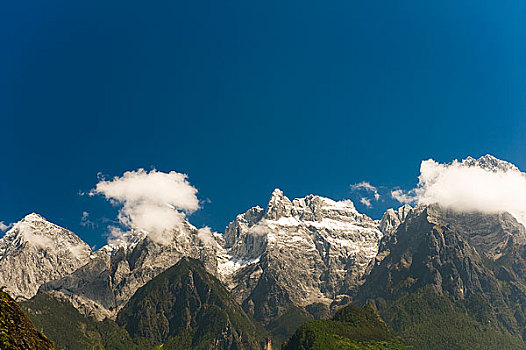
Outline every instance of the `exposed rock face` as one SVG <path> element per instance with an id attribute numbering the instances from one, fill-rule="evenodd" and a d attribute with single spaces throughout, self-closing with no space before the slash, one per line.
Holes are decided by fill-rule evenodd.
<path id="1" fill-rule="evenodd" d="M 225 233 L 226 248 L 219 260 L 219 268 L 220 276 L 231 289 L 233 294 L 246 310 L 260 320 L 267 321 L 282 314 L 291 305 L 304 307 L 310 310 L 327 310 L 332 303 L 342 299 L 358 285 L 368 263 L 377 253 L 379 240 L 382 236 L 377 223 L 365 215 L 357 212 L 351 201 L 334 201 L 330 199 L 312 195 L 291 201 L 277 188 L 273 193 L 266 209 L 258 207 L 251 208 L 244 214 L 238 215 L 235 221 L 229 224 Z"/>
<path id="2" fill-rule="evenodd" d="M 33 213 L 28 215 L 9 230 L 0 240 L 0 285 L 5 285 L 8 292 L 16 299 L 28 299 L 35 295 L 42 284 L 55 279 L 61 278 L 74 271 L 89 261 L 91 250 L 89 246 L 73 233 L 47 221 L 38 214 Z"/>
<path id="3" fill-rule="evenodd" d="M 113 318 L 118 310 L 129 300 L 136 290 L 185 256 L 193 257 L 202 261 L 211 273 L 216 273 L 217 262 L 216 257 L 217 244 L 211 233 L 197 229 L 186 222 L 176 230 L 165 234 L 167 240 L 162 243 L 151 240 L 148 235 L 138 236 L 134 242 L 120 245 L 109 245 L 102 248 L 92 256 L 90 262 L 70 275 L 42 286 L 43 290 L 51 290 L 69 299 L 75 307 L 84 313 L 99 319 L 107 317 Z"/>
<path id="4" fill-rule="evenodd" d="M 463 298 L 467 292 L 481 292 L 485 289 L 494 291 L 499 288 L 491 279 L 486 280 L 487 271 L 482 264 L 482 258 L 461 233 L 440 224 L 436 217 L 440 209 L 433 207 L 419 207 L 398 229 L 390 238 L 383 249 L 388 250 L 388 255 L 375 267 L 367 278 L 367 282 L 360 291 L 360 296 L 372 295 L 384 297 L 391 297 L 406 291 L 413 291 L 426 285 L 432 285 L 438 293 L 447 292 L 458 298 Z"/>
<path id="5" fill-rule="evenodd" d="M 494 171 L 492 172 L 503 171 L 505 172 L 510 171 L 520 171 L 515 165 L 510 163 L 506 161 L 501 160 L 489 154 L 481 157 L 477 159 L 473 158 L 474 157 L 469 156 L 462 161 L 462 165 L 469 167 L 478 167 L 488 171 Z"/>
<path id="6" fill-rule="evenodd" d="M 405 292 L 413 293 L 425 287 L 440 295 L 444 295 L 456 300 L 462 300 L 473 297 L 482 298 L 477 304 L 490 306 L 484 322 L 501 325 L 513 334 L 522 334 L 526 325 L 526 313 L 525 248 L 526 229 L 512 215 L 505 213 L 498 214 L 460 213 L 445 209 L 435 205 L 417 207 L 398 228 L 394 234 L 387 236 L 380 246 L 382 259 L 376 259 L 369 268 L 371 272 L 358 292 L 356 300 L 360 302 L 378 298 L 392 300 L 399 298 Z"/>
<path id="7" fill-rule="evenodd" d="M 505 212 L 494 214 L 472 213 L 461 213 L 453 210 L 449 210 L 435 206 L 431 206 L 428 210 L 430 216 L 435 222 L 447 227 L 452 230 L 460 233 L 479 254 L 485 258 L 496 260 L 504 255 L 509 248 L 513 246 L 521 246 L 526 244 L 526 228 L 520 223 L 510 214 Z"/>
<path id="8" fill-rule="evenodd" d="M 385 235 L 389 235 L 395 232 L 398 227 L 407 217 L 411 212 L 412 214 L 413 209 L 410 205 L 406 204 L 396 210 L 391 208 L 386 211 L 383 216 L 380 222 L 380 229 Z"/>

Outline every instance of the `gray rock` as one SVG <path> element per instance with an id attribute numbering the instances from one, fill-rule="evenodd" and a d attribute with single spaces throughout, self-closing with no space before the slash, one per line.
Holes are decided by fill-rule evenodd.
<path id="1" fill-rule="evenodd" d="M 58 280 L 50 282 L 42 286 L 42 290 L 51 290 L 67 299 L 82 312 L 99 320 L 106 317 L 114 318 L 116 314 L 137 290 L 153 278 L 178 262 L 182 257 L 186 256 L 201 260 L 209 272 L 217 274 L 217 263 L 216 252 L 218 245 L 211 233 L 199 230 L 187 222 L 182 226 L 172 231 L 164 233 L 167 240 L 162 243 L 150 239 L 147 234 L 140 236 L 133 242 L 119 245 L 111 244 L 102 248 L 93 255 L 90 262 L 73 273 Z"/>
<path id="2" fill-rule="evenodd" d="M 38 214 L 33 213 L 28 215 L 12 227 L 0 240 L 0 285 L 5 285 L 10 294 L 17 300 L 28 299 L 35 295 L 42 284 L 52 280 L 61 278 L 69 274 L 88 262 L 91 251 L 90 247 L 75 234 L 57 225 L 50 223 Z"/>
<path id="3" fill-rule="evenodd" d="M 521 335 L 526 329 L 526 248 L 525 244 L 526 230 L 513 216 L 507 213 L 488 214 L 478 213 L 461 213 L 434 205 L 416 207 L 392 235 L 386 236 L 380 245 L 379 254 L 369 267 L 365 282 L 359 289 L 354 301 L 362 304 L 368 300 L 395 300 L 407 293 L 412 293 L 426 288 L 438 294 L 447 296 L 454 300 L 481 300 L 480 305 L 489 305 L 488 311 L 484 316 L 484 322 L 502 326 L 513 334 Z"/>
<path id="4" fill-rule="evenodd" d="M 380 229 L 384 235 L 389 235 L 395 232 L 398 227 L 407 217 L 413 210 L 412 206 L 406 204 L 398 208 L 395 212 L 395 210 L 391 208 L 386 211 L 383 216 L 380 222 Z"/>
<path id="5" fill-rule="evenodd" d="M 236 217 L 236 220 L 228 225 L 225 232 L 226 249 L 219 255 L 219 274 L 223 281 L 231 290 L 234 297 L 251 313 L 261 320 L 267 321 L 280 315 L 291 305 L 302 307 L 311 310 L 320 310 L 342 299 L 359 285 L 367 265 L 377 255 L 378 243 L 382 236 L 377 222 L 358 212 L 351 201 L 335 201 L 319 196 L 311 195 L 291 201 L 277 188 L 273 193 L 266 209 L 255 207 Z"/>

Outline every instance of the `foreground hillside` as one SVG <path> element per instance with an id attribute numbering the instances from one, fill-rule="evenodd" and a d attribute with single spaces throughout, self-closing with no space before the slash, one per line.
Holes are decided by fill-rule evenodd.
<path id="1" fill-rule="evenodd" d="M 138 350 L 128 333 L 113 321 L 109 319 L 99 322 L 92 318 L 84 315 L 71 305 L 69 301 L 57 297 L 49 292 L 40 292 L 30 300 L 21 302 L 20 305 L 29 316 L 35 325 L 46 333 L 49 338 L 53 340 L 58 349 L 79 350 L 94 349 L 131 350 Z"/>
<path id="2" fill-rule="evenodd" d="M 383 349 L 400 350 L 409 348 L 404 345 L 388 330 L 387 326 L 374 309 L 367 305 L 363 307 L 349 305 L 338 311 L 331 320 L 320 320 L 308 322 L 299 328 L 290 339 L 289 341 L 282 346 L 283 350 L 356 350 L 364 349 L 377 350 Z"/>
<path id="3" fill-rule="evenodd" d="M 5 350 L 44 350 L 53 349 L 53 343 L 49 340 L 43 334 L 38 331 L 15 301 L 2 289 L 0 289 L 0 349 Z"/>

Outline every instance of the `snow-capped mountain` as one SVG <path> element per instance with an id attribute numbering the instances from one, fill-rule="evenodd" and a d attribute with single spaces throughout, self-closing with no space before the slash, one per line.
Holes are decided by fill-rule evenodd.
<path id="1" fill-rule="evenodd" d="M 468 167 L 477 167 L 481 168 L 485 170 L 496 172 L 497 171 L 505 171 L 503 172 L 511 171 L 515 171 L 520 172 L 520 170 L 513 164 L 503 160 L 497 158 L 489 154 L 484 155 L 486 156 L 481 156 L 480 158 L 476 159 L 470 156 L 469 156 L 461 162 L 462 165 Z"/>
<path id="2" fill-rule="evenodd" d="M 52 291 L 55 295 L 68 300 L 81 311 L 98 319 L 106 317 L 112 318 L 137 290 L 157 275 L 178 262 L 182 257 L 186 256 L 201 260 L 209 272 L 215 274 L 217 269 L 216 253 L 218 245 L 213 235 L 209 230 L 196 228 L 186 221 L 176 229 L 164 232 L 164 239 L 162 243 L 157 240 L 152 240 L 147 233 L 143 232 L 132 239 L 104 246 L 92 255 L 88 263 L 73 273 L 58 280 L 52 281 L 42 286 L 42 289 Z"/>
<path id="3" fill-rule="evenodd" d="M 483 205 L 462 206 L 441 204 L 441 197 L 431 196 L 429 202 L 421 201 L 414 208 L 406 204 L 397 209 L 388 209 L 379 221 L 358 212 L 350 200 L 338 201 L 314 195 L 291 200 L 276 188 L 265 208 L 256 206 L 239 215 L 227 226 L 224 234 L 213 233 L 208 229 L 197 229 L 186 220 L 174 230 L 164 230 L 160 235 L 138 230 L 122 231 L 119 239 L 93 253 L 81 239 L 69 231 L 48 222 L 36 214 L 31 214 L 15 225 L 0 241 L 0 283 L 18 298 L 31 298 L 38 288 L 72 304 L 83 313 L 100 320 L 106 317 L 115 318 L 141 287 L 186 256 L 200 260 L 208 271 L 221 280 L 234 300 L 249 314 L 262 323 L 270 333 L 285 339 L 295 327 L 313 317 L 328 317 L 337 306 L 350 302 L 376 301 L 379 312 L 405 295 L 432 292 L 465 306 L 476 297 L 486 308 L 480 325 L 495 325 L 517 336 L 526 334 L 526 228 L 514 205 L 490 207 Z M 459 171 L 477 175 L 492 180 L 466 188 L 477 194 L 490 184 L 496 188 L 506 176 L 522 182 L 524 174 L 512 164 L 487 155 L 478 159 L 470 158 L 446 164 L 426 161 L 431 170 L 443 173 Z M 438 185 L 451 190 L 455 200 L 461 191 L 446 181 Z M 491 197 L 470 196 L 465 197 L 478 204 Z M 178 285 L 177 289 L 188 291 L 190 295 L 194 289 Z M 418 190 L 425 190 L 429 183 L 419 184 Z M 434 181 L 443 177 L 430 176 L 425 180 Z M 514 200 L 517 196 L 514 191 L 510 198 Z"/>
<path id="4" fill-rule="evenodd" d="M 89 261 L 91 253 L 90 247 L 72 232 L 47 221 L 40 215 L 33 213 L 25 217 L 11 228 L 0 240 L 0 285 L 5 285 L 12 296 L 17 299 L 30 298 L 35 295 L 38 289 L 43 283 L 60 278 L 76 270 Z"/>
<path id="5" fill-rule="evenodd" d="M 359 284 L 367 265 L 377 254 L 378 243 L 382 236 L 378 222 L 357 211 L 351 201 L 336 201 L 319 196 L 311 195 L 291 201 L 277 188 L 273 193 L 266 209 L 255 207 L 240 215 L 225 229 L 225 249 L 219 259 L 219 270 L 221 278 L 231 288 L 233 296 L 251 313 L 261 320 L 269 320 L 282 314 L 291 305 L 302 307 L 313 312 L 326 312 L 332 303 L 342 299 Z"/>
<path id="6" fill-rule="evenodd" d="M 277 188 L 273 192 L 266 208 L 256 206 L 239 215 L 226 228 L 224 235 L 215 234 L 206 229 L 198 229 L 185 220 L 177 229 L 164 231 L 162 243 L 143 231 L 130 231 L 120 241 L 108 245 L 93 253 L 81 239 L 69 231 L 48 222 L 36 214 L 29 215 L 11 229 L 0 241 L 0 280 L 15 296 L 28 298 L 34 295 L 39 287 L 71 301 L 79 310 L 98 318 L 113 317 L 141 286 L 185 256 L 203 260 L 208 271 L 220 278 L 238 302 L 250 313 L 260 320 L 269 321 L 281 315 L 292 306 L 306 310 L 315 316 L 326 315 L 333 306 L 348 301 L 362 283 L 365 277 L 389 252 L 385 245 L 390 241 L 381 237 L 396 235 L 397 230 L 409 217 L 422 210 L 423 206 L 414 208 L 406 204 L 396 210 L 388 209 L 381 220 L 374 220 L 358 212 L 350 200 L 338 201 L 314 195 L 290 200 Z M 477 233 L 487 229 L 473 222 L 473 245 L 477 250 L 484 249 L 488 258 L 498 257 L 506 246 L 526 239 L 524 234 L 517 235 L 508 227 L 491 235 Z M 453 164 L 469 167 L 478 167 L 491 171 L 519 171 L 515 166 L 488 155 L 477 159 L 469 157 Z M 448 216 L 444 224 L 454 228 L 461 214 Z M 501 239 L 503 235 L 514 239 Z"/>
<path id="7" fill-rule="evenodd" d="M 282 302 L 275 303 L 274 311 L 264 312 L 268 316 L 277 316 L 289 305 L 304 307 L 320 304 L 325 311 L 335 301 L 343 298 L 358 285 L 369 261 L 376 256 L 379 241 L 382 235 L 379 229 L 379 223 L 358 212 L 351 201 L 337 201 L 313 195 L 291 201 L 279 190 L 275 190 L 266 209 L 255 207 L 240 215 L 227 228 L 224 237 L 204 229 L 198 229 L 186 222 L 177 229 L 163 234 L 169 239 L 162 243 L 150 239 L 145 232 L 130 233 L 124 240 L 104 247 L 92 254 L 87 264 L 70 274 L 44 284 L 42 288 L 68 300 L 81 311 L 96 318 L 113 317 L 138 289 L 164 270 L 178 262 L 184 255 L 203 261 L 209 272 L 217 275 L 231 290 L 238 301 L 254 308 L 267 308 L 268 300 L 257 300 L 258 289 L 265 288 L 265 284 L 273 284 L 272 288 L 280 288 L 275 298 L 284 298 Z"/>

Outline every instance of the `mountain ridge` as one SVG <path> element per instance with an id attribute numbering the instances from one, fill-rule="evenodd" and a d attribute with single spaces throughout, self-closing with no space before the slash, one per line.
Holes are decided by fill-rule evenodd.
<path id="1" fill-rule="evenodd" d="M 188 256 L 204 263 L 208 272 L 219 278 L 246 313 L 260 322 L 278 338 L 284 341 L 299 324 L 312 319 L 328 318 L 340 306 L 352 302 L 363 303 L 371 299 L 380 310 L 393 310 L 408 295 L 431 291 L 457 312 L 476 299 L 486 308 L 482 316 L 475 312 L 469 322 L 491 322 L 498 330 L 517 336 L 526 335 L 526 258 L 526 228 L 510 213 L 463 212 L 434 204 L 404 205 L 396 209 L 388 209 L 379 221 L 357 211 L 351 200 L 337 201 L 314 194 L 290 200 L 280 189 L 274 189 L 265 208 L 255 206 L 238 215 L 227 226 L 223 235 L 195 227 L 186 220 L 174 230 L 163 232 L 163 243 L 149 238 L 149 232 L 131 230 L 122 241 L 111 243 L 94 252 L 72 232 L 48 222 L 37 214 L 31 214 L 12 227 L 0 241 L 0 280 L 3 264 L 14 256 L 30 256 L 15 269 L 11 264 L 8 270 L 16 272 L 15 280 L 20 280 L 47 255 L 58 261 L 58 255 L 45 248 L 58 237 L 66 237 L 62 246 L 57 245 L 55 251 L 69 251 L 69 258 L 59 261 L 64 264 L 75 258 L 75 247 L 82 246 L 83 258 L 73 270 L 33 281 L 29 298 L 39 288 L 62 300 L 67 300 L 82 313 L 99 319 L 114 319 L 139 289 L 174 264 Z M 498 172 L 520 171 L 514 165 L 488 155 L 475 159 L 470 157 L 444 166 L 460 165 Z M 424 294 L 423 299 L 433 300 L 434 296 Z M 25 223 L 35 223 L 29 232 Z"/>

